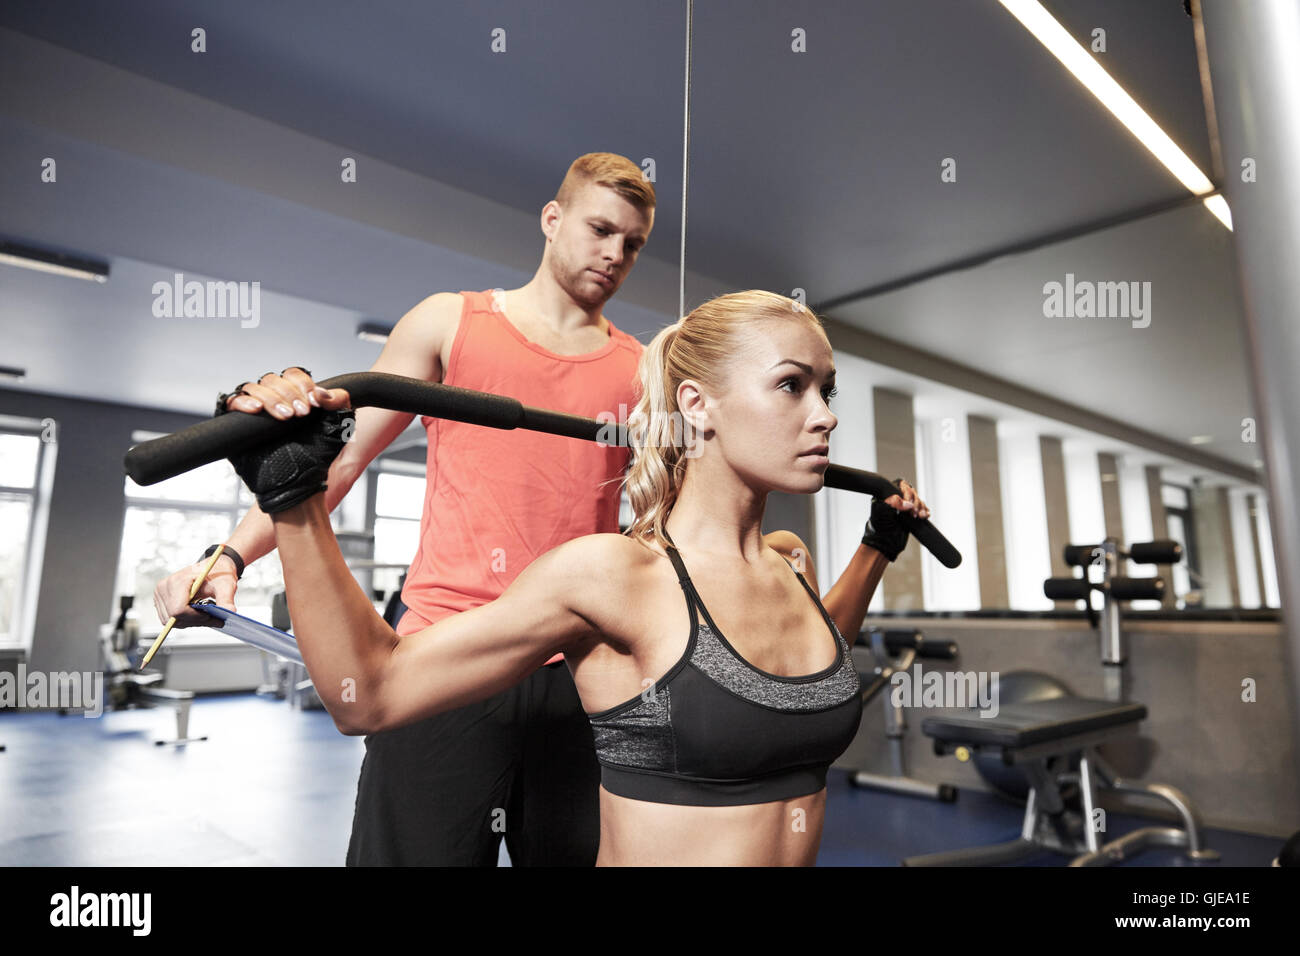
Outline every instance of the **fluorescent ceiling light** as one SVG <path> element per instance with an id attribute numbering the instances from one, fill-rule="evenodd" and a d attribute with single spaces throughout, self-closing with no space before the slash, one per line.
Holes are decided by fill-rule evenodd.
<path id="1" fill-rule="evenodd" d="M 357 336 L 360 340 L 381 344 L 385 344 L 393 327 L 376 322 L 362 322 L 357 329 Z"/>
<path id="2" fill-rule="evenodd" d="M 1213 192 L 1215 187 L 1193 162 L 1069 32 L 1036 0 L 998 0 L 1001 4 L 1055 56 L 1183 185 L 1196 195 Z M 1232 229 L 1231 213 L 1222 195 L 1206 197 L 1202 204 L 1228 228 Z"/>
<path id="3" fill-rule="evenodd" d="M 26 268 L 38 271 L 106 283 L 110 268 L 107 263 L 50 252 L 7 242 L 0 242 L 0 263 Z"/>

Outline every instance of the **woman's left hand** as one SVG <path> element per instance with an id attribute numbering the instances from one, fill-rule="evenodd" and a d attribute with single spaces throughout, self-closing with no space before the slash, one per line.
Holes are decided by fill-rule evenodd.
<path id="1" fill-rule="evenodd" d="M 268 515 L 284 511 L 327 489 L 327 480 L 330 467 L 346 443 L 354 437 L 355 413 L 350 407 L 336 408 L 313 408 L 309 415 L 287 421 L 275 438 L 265 444 L 244 450 L 228 457 L 236 472 L 254 495 L 261 510 Z"/>
<path id="2" fill-rule="evenodd" d="M 928 518 L 930 513 L 928 507 L 917 495 L 915 489 L 901 478 L 896 484 L 902 489 L 904 495 L 895 494 L 883 499 L 873 499 L 871 512 L 861 544 L 878 551 L 892 563 L 905 547 L 909 537 L 908 525 L 900 515 L 907 514 L 920 518 Z"/>
<path id="3" fill-rule="evenodd" d="M 901 497 L 896 494 L 884 499 L 885 503 L 900 511 L 908 511 L 915 517 L 927 519 L 930 515 L 930 511 L 922 499 L 918 496 L 914 487 L 905 480 L 900 479 L 897 483 L 904 493 L 905 497 Z"/>

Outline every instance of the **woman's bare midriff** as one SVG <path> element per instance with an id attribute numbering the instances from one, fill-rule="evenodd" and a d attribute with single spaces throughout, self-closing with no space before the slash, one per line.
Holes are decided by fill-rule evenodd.
<path id="1" fill-rule="evenodd" d="M 600 842 L 596 866 L 810 866 L 815 863 L 821 835 L 827 791 L 780 801 L 744 806 L 722 807 L 681 806 L 633 800 L 618 796 L 600 787 Z"/>

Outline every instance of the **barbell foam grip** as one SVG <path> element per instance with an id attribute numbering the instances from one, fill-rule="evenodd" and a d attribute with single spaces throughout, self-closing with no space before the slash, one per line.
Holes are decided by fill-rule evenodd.
<path id="1" fill-rule="evenodd" d="M 1151 541 L 1132 544 L 1129 549 L 1129 558 L 1136 563 L 1143 564 L 1176 564 L 1180 562 L 1182 557 L 1182 547 L 1177 541 L 1169 539 L 1160 539 Z"/>
<path id="2" fill-rule="evenodd" d="M 923 635 L 920 630 L 909 628 L 905 629 L 884 629 L 882 635 L 885 647 L 888 653 L 893 656 L 897 656 L 901 650 L 918 650 L 923 641 Z"/>
<path id="3" fill-rule="evenodd" d="M 924 638 L 917 649 L 917 656 L 928 659 L 955 660 L 958 656 L 958 649 L 955 641 L 942 639 Z"/>
<path id="4" fill-rule="evenodd" d="M 523 428 L 624 447 L 629 443 L 624 424 L 529 407 L 510 397 L 380 372 L 357 372 L 339 375 L 316 384 L 328 389 L 345 388 L 353 408 L 375 407 L 502 429 Z M 275 437 L 276 429 L 296 425 L 296 418 L 282 421 L 263 413 L 231 412 L 196 423 L 175 433 L 131 446 L 124 458 L 125 471 L 137 484 L 148 486 L 261 444 Z M 900 488 L 876 473 L 831 464 L 825 472 L 825 487 L 856 491 L 880 498 L 902 493 Z M 910 533 L 947 568 L 959 567 L 961 554 L 928 520 L 902 514 Z"/>
<path id="5" fill-rule="evenodd" d="M 1092 586 L 1090 582 L 1083 578 L 1050 578 L 1045 580 L 1043 586 L 1045 596 L 1052 600 L 1087 600 Z"/>
<path id="6" fill-rule="evenodd" d="M 1067 545 L 1064 549 L 1064 560 L 1067 566 L 1076 567 L 1089 567 L 1096 558 L 1095 551 L 1102 546 L 1096 543 L 1091 545 Z"/>
<path id="7" fill-rule="evenodd" d="M 317 383 L 322 387 L 347 389 L 353 408 L 377 406 L 393 410 L 505 429 L 517 428 L 524 419 L 524 407 L 517 399 L 385 373 L 363 372 L 345 374 Z M 276 435 L 276 429 L 294 424 L 297 418 L 281 421 L 268 415 L 230 412 L 188 427 L 170 435 L 135 445 L 125 454 L 126 473 L 139 484 L 148 486 L 268 441 Z M 587 420 L 551 413 L 563 419 Z"/>
<path id="8" fill-rule="evenodd" d="M 902 496 L 902 490 L 881 475 L 868 471 L 832 464 L 827 469 L 824 475 L 824 487 L 861 492 L 880 499 L 896 494 Z M 950 569 L 958 567 L 963 559 L 959 551 L 926 519 L 914 517 L 905 513 L 900 513 L 908 528 L 909 533 L 931 552 L 939 562 Z"/>
<path id="9" fill-rule="evenodd" d="M 1109 594 L 1111 598 L 1124 601 L 1150 599 L 1161 600 L 1165 592 L 1165 582 L 1159 577 L 1141 578 L 1117 577 L 1111 579 L 1108 583 Z"/>

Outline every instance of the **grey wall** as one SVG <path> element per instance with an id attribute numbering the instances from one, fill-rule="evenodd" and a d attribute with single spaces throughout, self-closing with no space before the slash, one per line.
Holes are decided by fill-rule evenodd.
<path id="1" fill-rule="evenodd" d="M 1007 608 L 1009 600 L 1000 474 L 999 447 L 995 420 L 970 414 L 968 421 L 973 500 L 975 513 L 977 551 L 973 557 L 978 561 L 981 608 Z"/>
<path id="2" fill-rule="evenodd" d="M 57 423 L 58 453 L 29 668 L 45 671 L 83 671 L 99 669 L 98 627 L 111 617 L 115 605 L 114 590 L 125 513 L 123 456 L 131 444 L 131 431 L 139 429 L 168 433 L 197 422 L 195 417 L 111 403 L 64 399 L 16 390 L 0 389 L 0 413 L 37 419 L 53 418 Z"/>
<path id="3" fill-rule="evenodd" d="M 911 395 L 877 386 L 873 391 L 874 428 L 877 456 L 877 472 L 891 480 L 906 478 L 915 486 L 917 473 L 913 400 Z M 920 548 L 906 548 L 890 566 L 887 580 L 882 587 L 883 607 L 890 610 L 919 610 L 924 608 Z"/>
<path id="4" fill-rule="evenodd" d="M 1125 534 L 1123 525 L 1119 486 L 1119 464 L 1116 455 L 1105 453 L 1099 453 L 1098 460 L 1103 507 L 1104 525 L 1107 537 L 1113 537 L 1123 544 L 1131 543 Z"/>
<path id="5" fill-rule="evenodd" d="M 1041 436 L 1040 441 L 1041 464 L 1044 488 L 1044 503 L 1049 542 L 1052 577 L 1073 577 L 1073 571 L 1064 561 L 1064 547 L 1070 543 L 1068 502 L 1062 443 L 1058 437 Z M 1074 607 L 1074 601 L 1055 601 L 1056 608 L 1070 609 Z"/>

